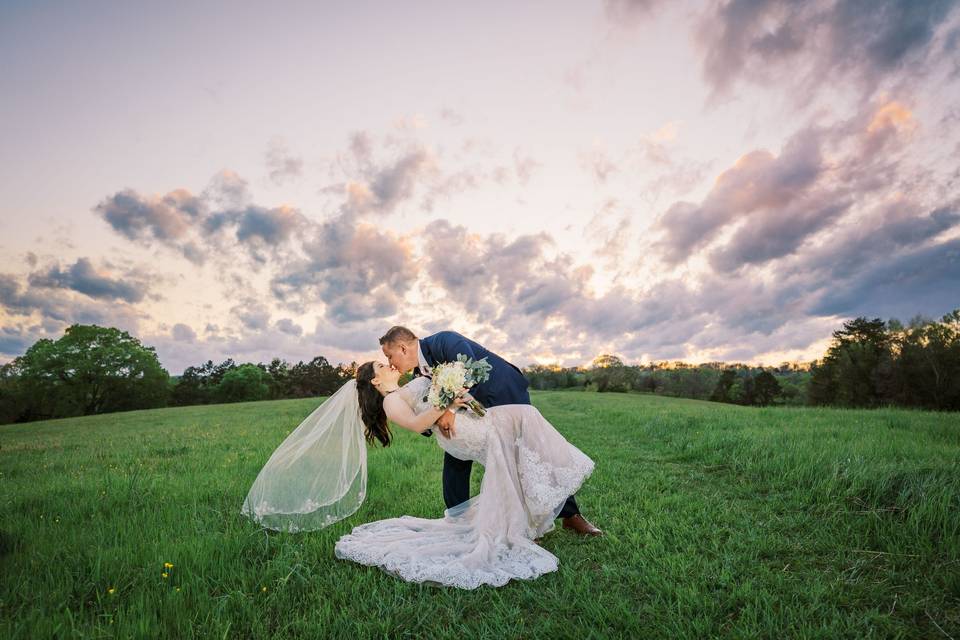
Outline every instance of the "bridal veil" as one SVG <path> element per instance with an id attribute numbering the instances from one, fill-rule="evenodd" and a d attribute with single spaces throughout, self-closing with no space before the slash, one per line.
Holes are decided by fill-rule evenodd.
<path id="1" fill-rule="evenodd" d="M 351 515 L 359 508 L 365 498 L 367 474 L 366 461 L 366 448 L 355 380 L 351 379 L 303 420 L 276 449 L 258 475 L 244 501 L 241 512 L 267 528 L 280 531 L 296 532 L 320 529 Z"/>

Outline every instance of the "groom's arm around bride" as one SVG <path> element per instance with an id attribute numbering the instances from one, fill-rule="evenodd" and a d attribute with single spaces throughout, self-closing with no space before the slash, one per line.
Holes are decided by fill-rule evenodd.
<path id="1" fill-rule="evenodd" d="M 481 345 L 454 331 L 442 331 L 423 338 L 417 338 L 413 332 L 403 326 L 394 326 L 380 339 L 381 349 L 392 365 L 402 372 L 414 370 L 415 374 L 429 375 L 429 370 L 437 364 L 456 361 L 458 356 L 462 354 L 474 360 L 486 359 L 491 366 L 488 380 L 471 388 L 470 394 L 485 407 L 514 404 L 531 404 L 528 389 L 529 383 L 519 368 Z M 459 459 L 445 452 L 443 472 L 443 497 L 448 509 L 469 499 L 470 481 L 472 461 Z M 596 534 L 601 532 L 582 517 L 574 497 L 569 496 L 558 516 L 564 519 L 564 527 L 573 529 L 580 533 Z M 446 414 L 442 417 L 451 422 L 452 415 Z M 444 427 L 443 423 L 438 420 L 438 425 Z"/>
<path id="2" fill-rule="evenodd" d="M 442 331 L 419 340 L 419 346 L 428 365 L 432 367 L 439 363 L 456 361 L 459 355 L 465 355 L 474 360 L 486 359 L 491 366 L 490 374 L 488 380 L 471 388 L 471 395 L 486 407 L 510 404 L 531 404 L 528 391 L 529 383 L 519 368 L 479 344 L 454 331 Z"/>

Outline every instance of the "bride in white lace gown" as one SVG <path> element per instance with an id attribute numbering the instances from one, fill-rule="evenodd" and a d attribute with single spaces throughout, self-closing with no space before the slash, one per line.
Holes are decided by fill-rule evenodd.
<path id="1" fill-rule="evenodd" d="M 457 458 L 474 460 L 485 467 L 479 494 L 445 511 L 444 518 L 430 519 L 406 515 L 359 525 L 336 543 L 335 554 L 339 558 L 381 568 L 408 581 L 437 583 L 471 590 L 482 585 L 501 586 L 513 579 L 531 579 L 558 569 L 558 558 L 534 541 L 551 530 L 567 496 L 575 494 L 594 467 L 594 461 L 565 439 L 532 405 L 515 404 L 490 407 L 482 418 L 465 410 L 456 413 L 453 437 L 434 437 L 439 446 Z M 379 362 L 361 364 L 357 376 L 357 391 L 368 438 L 389 439 L 386 420 L 419 433 L 430 427 L 441 414 L 424 400 L 431 381 L 424 377 L 416 378 L 401 388 L 397 387 L 398 372 Z"/>

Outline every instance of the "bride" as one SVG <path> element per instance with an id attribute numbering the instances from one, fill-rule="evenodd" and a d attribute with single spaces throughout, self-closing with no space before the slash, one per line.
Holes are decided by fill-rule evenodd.
<path id="1" fill-rule="evenodd" d="M 407 515 L 358 525 L 335 544 L 336 557 L 380 568 L 405 580 L 473 589 L 482 585 L 501 586 L 513 579 L 531 579 L 558 569 L 558 558 L 535 542 L 552 529 L 567 497 L 575 493 L 594 468 L 594 461 L 570 443 L 531 405 L 514 404 L 489 407 L 483 417 L 461 408 L 466 400 L 461 396 L 450 407 L 456 411 L 452 436 L 434 438 L 445 451 L 460 459 L 476 461 L 485 467 L 479 494 L 445 511 L 443 518 L 429 519 Z M 356 376 L 319 407 L 277 449 L 258 476 L 243 505 L 242 512 L 270 528 L 294 532 L 324 527 L 357 511 L 366 491 L 366 450 L 363 441 L 391 444 L 388 420 L 401 427 L 419 433 L 431 427 L 447 409 L 434 409 L 426 399 L 431 380 L 420 376 L 400 388 L 398 371 L 380 362 L 368 362 L 358 367 Z"/>

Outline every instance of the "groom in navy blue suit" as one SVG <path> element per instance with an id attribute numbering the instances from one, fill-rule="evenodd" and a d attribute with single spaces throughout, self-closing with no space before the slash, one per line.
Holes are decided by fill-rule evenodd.
<path id="1" fill-rule="evenodd" d="M 487 381 L 474 386 L 470 391 L 471 395 L 485 407 L 513 404 L 531 404 L 528 389 L 528 382 L 519 368 L 475 342 L 454 331 L 444 331 L 419 339 L 407 328 L 395 325 L 380 340 L 381 346 L 391 365 L 402 372 L 413 370 L 415 376 L 429 375 L 433 367 L 440 363 L 454 362 L 461 353 L 474 360 L 485 358 L 492 367 Z M 448 508 L 469 499 L 472 461 L 458 459 L 445 451 L 443 473 L 443 497 Z M 563 526 L 582 534 L 597 535 L 603 533 L 581 516 L 575 497 L 569 495 L 559 515 L 563 520 Z M 454 421 L 454 415 L 448 411 L 436 423 L 445 437 L 449 437 L 449 431 Z M 429 429 L 424 435 L 431 436 Z"/>

